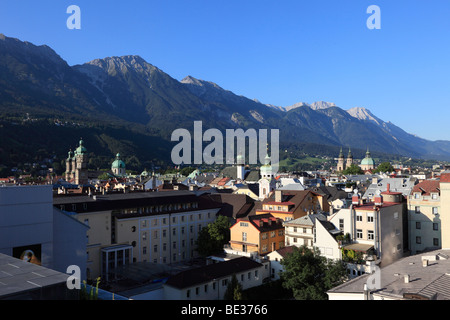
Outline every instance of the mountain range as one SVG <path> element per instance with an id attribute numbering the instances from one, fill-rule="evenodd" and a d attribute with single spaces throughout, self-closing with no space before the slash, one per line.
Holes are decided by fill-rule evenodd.
<path id="1" fill-rule="evenodd" d="M 3 123 L 0 129 L 3 138 L 0 144 L 0 162 L 12 161 L 10 153 L 29 152 L 41 148 L 60 153 L 76 146 L 78 134 L 99 153 L 113 155 L 118 152 L 138 155 L 152 159 L 169 159 L 171 146 L 170 137 L 173 130 L 180 128 L 192 130 L 194 121 L 203 121 L 203 129 L 216 128 L 220 130 L 241 128 L 245 129 L 252 128 L 280 129 L 280 142 L 287 144 L 296 142 L 375 151 L 404 156 L 445 160 L 450 159 L 450 141 L 430 141 L 408 133 L 391 123 L 383 121 L 364 108 L 343 109 L 330 102 L 298 103 L 288 107 L 269 105 L 233 93 L 210 81 L 201 80 L 188 75 L 180 81 L 135 55 L 97 59 L 80 65 L 71 66 L 52 49 L 44 45 L 39 46 L 0 34 L 0 112 Z M 11 127 L 11 123 L 26 118 L 51 120 L 52 129 L 46 128 L 47 136 L 42 136 L 32 123 L 26 123 L 27 128 Z M 54 122 L 78 124 L 63 128 L 54 126 Z"/>

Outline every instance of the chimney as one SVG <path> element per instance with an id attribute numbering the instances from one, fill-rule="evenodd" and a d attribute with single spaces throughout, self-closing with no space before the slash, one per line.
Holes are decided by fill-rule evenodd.
<path id="1" fill-rule="evenodd" d="M 390 185 L 388 182 L 387 187 L 387 193 L 391 192 L 390 191 Z"/>
<path id="2" fill-rule="evenodd" d="M 374 204 L 377 206 L 382 206 L 383 202 L 383 198 L 382 195 L 376 195 L 374 198 Z"/>
<path id="3" fill-rule="evenodd" d="M 428 265 L 428 259 L 423 259 L 422 262 L 423 267 L 427 267 Z"/>
<path id="4" fill-rule="evenodd" d="M 372 184 L 378 184 L 378 178 L 376 177 L 372 177 Z"/>
<path id="5" fill-rule="evenodd" d="M 405 274 L 404 277 L 404 283 L 406 284 L 410 282 L 410 275 L 409 274 Z"/>
<path id="6" fill-rule="evenodd" d="M 355 205 L 359 205 L 359 196 L 356 192 L 352 197 L 352 204 Z"/>
<path id="7" fill-rule="evenodd" d="M 275 202 L 282 202 L 282 191 L 280 190 L 275 190 Z"/>

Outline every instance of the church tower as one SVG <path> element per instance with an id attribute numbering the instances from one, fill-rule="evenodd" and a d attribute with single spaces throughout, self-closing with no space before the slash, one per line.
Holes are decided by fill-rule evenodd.
<path id="1" fill-rule="evenodd" d="M 74 183 L 80 185 L 89 183 L 88 182 L 88 171 L 87 166 L 88 162 L 87 151 L 85 147 L 83 145 L 83 141 L 81 138 L 79 142 L 79 146 L 75 151 L 74 155 L 75 163 L 75 170 Z"/>
<path id="2" fill-rule="evenodd" d="M 271 161 L 267 151 L 265 159 L 265 163 L 260 169 L 260 175 L 261 177 L 259 181 L 258 180 L 259 186 L 259 197 L 260 199 L 264 199 L 268 197 L 270 193 L 276 189 L 276 181 L 274 177 L 272 168 L 271 163 L 270 165 Z"/>
<path id="3" fill-rule="evenodd" d="M 337 159 L 337 166 L 336 171 L 343 171 L 345 169 L 344 166 L 344 155 L 341 147 L 339 155 Z"/>
<path id="4" fill-rule="evenodd" d="M 68 153 L 68 156 L 66 160 L 66 167 L 65 176 L 65 180 L 69 182 L 69 181 L 73 179 L 72 170 L 73 170 L 72 165 L 73 153 L 71 149 Z"/>
<path id="5" fill-rule="evenodd" d="M 353 163 L 353 158 L 350 147 L 349 150 L 346 161 L 346 169 L 348 169 Z"/>
<path id="6" fill-rule="evenodd" d="M 236 178 L 239 180 L 243 181 L 245 178 L 245 173 L 244 158 L 240 153 L 237 157 L 237 162 L 236 160 L 237 166 L 237 173 Z"/>

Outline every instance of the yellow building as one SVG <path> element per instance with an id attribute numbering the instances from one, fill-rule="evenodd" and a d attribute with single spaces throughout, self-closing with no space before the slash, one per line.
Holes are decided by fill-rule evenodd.
<path id="1" fill-rule="evenodd" d="M 281 248 L 284 247 L 284 228 L 282 220 L 276 218 L 269 214 L 265 214 L 263 215 L 254 215 L 239 219 L 237 221 L 230 229 L 230 245 L 233 250 L 244 252 L 257 252 L 260 256 Z"/>
<path id="2" fill-rule="evenodd" d="M 432 249 L 440 249 L 442 240 L 441 237 L 441 207 L 440 184 L 439 180 L 424 180 L 413 187 L 411 193 L 408 197 L 408 220 L 409 242 L 411 253 L 415 254 Z"/>
<path id="3" fill-rule="evenodd" d="M 441 174 L 440 181 L 440 198 L 441 210 L 440 214 L 441 226 L 441 245 L 442 249 L 450 249 L 450 174 L 446 173 Z"/>

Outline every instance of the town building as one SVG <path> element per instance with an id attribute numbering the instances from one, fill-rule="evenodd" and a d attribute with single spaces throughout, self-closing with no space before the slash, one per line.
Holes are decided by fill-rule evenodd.
<path id="1" fill-rule="evenodd" d="M 262 285 L 265 279 L 269 279 L 270 275 L 269 261 L 262 262 L 258 262 L 247 257 L 240 257 L 226 261 L 211 264 L 201 267 L 183 271 L 169 278 L 163 287 L 163 296 L 165 300 L 223 300 L 226 290 L 234 275 L 242 287 L 243 290 Z"/>
<path id="2" fill-rule="evenodd" d="M 319 249 L 321 255 L 329 259 L 337 260 L 341 258 L 341 253 L 336 236 L 343 233 L 327 220 L 327 216 L 321 213 L 317 213 L 304 216 L 284 223 L 285 229 L 285 245 L 298 247 L 305 246 L 313 250 L 315 248 Z"/>
<path id="3" fill-rule="evenodd" d="M 321 211 L 322 210 L 320 197 L 321 196 L 309 190 L 298 191 L 288 190 L 276 190 L 267 199 L 262 200 L 262 208 L 256 210 L 256 215 L 270 213 L 275 217 L 285 221 L 296 219 L 305 215 Z"/>
<path id="4" fill-rule="evenodd" d="M 146 262 L 156 264 L 169 264 L 190 260 L 197 257 L 195 242 L 201 229 L 213 222 L 222 206 L 212 201 L 188 191 L 168 191 L 166 192 L 142 192 L 114 193 L 101 195 L 55 196 L 53 203 L 56 208 L 69 212 L 77 219 L 90 227 L 87 236 L 87 261 L 86 272 L 88 280 L 100 276 L 107 281 L 115 278 L 113 269 L 136 262 Z"/>
<path id="5" fill-rule="evenodd" d="M 284 247 L 285 236 L 284 233 L 284 227 L 281 219 L 276 218 L 270 214 L 264 214 L 260 215 L 252 215 L 242 218 L 237 219 L 236 223 L 230 228 L 230 246 L 232 250 L 240 251 L 246 253 L 253 253 L 257 255 L 264 255 L 270 252 L 278 249 Z"/>
<path id="6" fill-rule="evenodd" d="M 450 300 L 450 277 L 448 271 L 450 267 L 450 250 L 439 249 L 425 254 L 417 254 L 402 258 L 386 266 L 380 268 L 376 267 L 372 268 L 371 272 L 355 278 L 327 291 L 329 300 Z"/>
<path id="7" fill-rule="evenodd" d="M 387 191 L 377 194 L 373 202 L 369 202 L 363 201 L 357 193 L 354 194 L 351 207 L 337 211 L 329 217 L 328 221 L 334 224 L 344 235 L 349 234 L 350 238 L 348 244 L 341 246 L 347 250 L 351 250 L 360 252 L 366 257 L 371 257 L 379 263 L 383 265 L 387 265 L 401 258 L 407 247 L 403 236 L 404 228 L 404 215 L 405 207 L 402 200 L 402 194 L 398 192 L 393 192 L 388 189 Z"/>
<path id="8" fill-rule="evenodd" d="M 411 194 L 407 197 L 408 215 L 408 219 L 409 247 L 412 254 L 420 253 L 426 251 L 435 250 L 441 248 L 442 239 L 441 234 L 442 230 L 440 205 L 441 201 L 440 188 L 440 180 L 424 180 L 413 187 Z"/>

